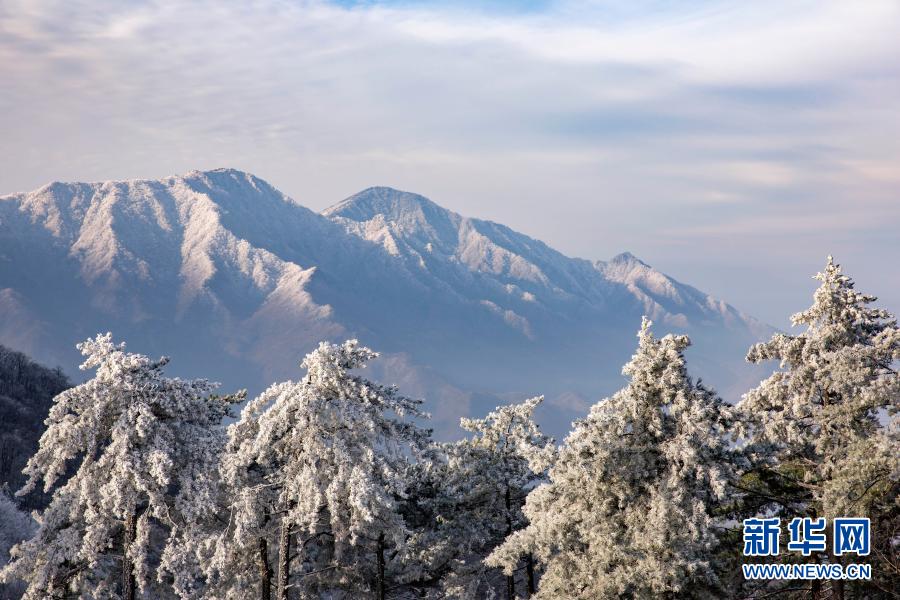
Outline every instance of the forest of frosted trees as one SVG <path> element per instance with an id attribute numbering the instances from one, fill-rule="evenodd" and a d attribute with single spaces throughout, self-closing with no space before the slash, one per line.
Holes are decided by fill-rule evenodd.
<path id="1" fill-rule="evenodd" d="M 107 333 L 78 345 L 92 379 L 71 388 L 59 372 L 32 391 L 49 411 L 39 445 L 28 447 L 28 430 L 18 445 L 35 451 L 30 459 L 4 458 L 11 432 L 0 438 L 0 461 L 23 471 L 14 496 L 0 492 L 0 593 L 37 600 L 52 598 L 252 599 L 577 598 L 891 598 L 900 591 L 900 330 L 893 316 L 877 307 L 829 257 L 810 308 L 793 316 L 794 331 L 749 348 L 748 361 L 773 361 L 774 373 L 731 405 L 690 375 L 683 352 L 691 342 L 684 336 L 657 336 L 645 318 L 633 356 L 623 369 L 628 385 L 592 408 L 560 443 L 545 436 L 532 418 L 540 396 L 461 422 L 467 437 L 452 443 L 433 442 L 420 401 L 358 375 L 376 353 L 354 341 L 322 344 L 304 358 L 297 380 L 277 383 L 246 403 L 244 394 L 221 395 L 209 381 L 171 378 L 164 374 L 165 362 L 127 351 Z M 741 520 L 756 517 L 868 517 L 871 521 L 870 581 L 746 581 L 741 574 Z M 824 551 L 775 557 L 780 562 L 834 563 L 849 560 Z M 4 370 L 2 387 L 14 381 Z"/>

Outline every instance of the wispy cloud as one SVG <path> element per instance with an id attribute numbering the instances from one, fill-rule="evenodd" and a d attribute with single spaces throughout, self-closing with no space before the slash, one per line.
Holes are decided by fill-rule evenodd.
<path id="1" fill-rule="evenodd" d="M 892 1 L 849 2 L 797 0 L 774 2 L 623 0 L 513 3 L 325 2 L 262 0 L 251 3 L 146 0 L 141 2 L 6 0 L 0 14 L 0 193 L 35 187 L 51 179 L 97 179 L 150 176 L 225 165 L 251 170 L 316 209 L 373 183 L 418 190 L 459 211 L 503 221 L 573 253 L 596 259 L 626 248 L 769 319 L 792 311 L 808 289 L 780 289 L 775 300 L 762 295 L 765 268 L 803 279 L 827 252 L 843 253 L 864 279 L 900 262 L 900 242 L 888 233 L 900 228 L 900 121 L 894 100 L 900 96 L 900 5 Z M 900 309 L 900 283 L 877 281 L 878 291 Z"/>

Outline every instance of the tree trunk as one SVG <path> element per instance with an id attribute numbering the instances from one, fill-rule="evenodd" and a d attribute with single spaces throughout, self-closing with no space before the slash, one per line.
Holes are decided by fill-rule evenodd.
<path id="1" fill-rule="evenodd" d="M 836 579 L 831 581 L 832 589 L 832 600 L 844 600 L 845 596 L 844 589 L 844 580 Z"/>
<path id="2" fill-rule="evenodd" d="M 290 574 L 289 570 L 290 566 L 290 559 L 291 525 L 284 519 L 281 526 L 279 541 L 279 559 L 277 589 L 277 600 L 288 600 L 288 587 Z"/>
<path id="3" fill-rule="evenodd" d="M 507 537 L 509 537 L 512 533 L 511 502 L 511 494 L 508 486 L 505 493 L 506 518 L 507 526 Z M 507 600 L 515 600 L 515 584 L 513 575 L 506 576 Z"/>
<path id="4" fill-rule="evenodd" d="M 845 596 L 845 590 L 844 581 L 840 579 L 831 580 L 831 596 L 832 600 L 844 600 Z M 833 561 L 842 566 L 843 569 L 844 563 L 842 557 L 834 557 Z"/>
<path id="5" fill-rule="evenodd" d="M 260 579 L 260 600 L 271 600 L 271 586 L 272 570 L 269 564 L 268 557 L 268 545 L 266 538 L 258 538 L 258 564 Z"/>
<path id="6" fill-rule="evenodd" d="M 821 580 L 817 579 L 813 579 L 811 582 L 810 595 L 811 600 L 821 600 L 822 596 L 822 591 Z"/>
<path id="7" fill-rule="evenodd" d="M 124 529 L 122 573 L 122 594 L 123 600 L 135 600 L 136 594 L 136 582 L 134 574 L 134 565 L 131 556 L 132 546 L 136 538 L 137 530 L 137 514 L 133 511 L 126 516 L 124 525 Z"/>
<path id="8" fill-rule="evenodd" d="M 823 595 L 822 580 L 818 579 L 812 579 L 810 587 L 810 596 L 811 600 L 823 600 Z M 822 556 L 818 553 L 814 553 L 814 564 L 822 564 Z M 810 518 L 817 519 L 817 511 L 811 507 L 809 513 Z"/>
<path id="9" fill-rule="evenodd" d="M 386 596 L 385 575 L 385 541 L 384 532 L 380 533 L 378 538 L 377 559 L 377 570 L 376 595 L 378 600 L 385 600 Z"/>
<path id="10" fill-rule="evenodd" d="M 535 580 L 534 563 L 533 555 L 529 552 L 526 556 L 526 573 L 527 589 L 529 597 L 533 596 L 535 594 L 536 590 Z"/>

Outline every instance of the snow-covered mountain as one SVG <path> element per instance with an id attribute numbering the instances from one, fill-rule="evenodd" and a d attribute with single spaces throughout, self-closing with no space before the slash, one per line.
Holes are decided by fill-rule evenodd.
<path id="1" fill-rule="evenodd" d="M 557 435 L 591 403 L 621 386 L 620 368 L 632 352 L 642 313 L 656 320 L 658 334 L 674 331 L 691 333 L 696 345 L 689 355 L 693 370 L 731 396 L 759 374 L 741 361 L 749 344 L 768 334 L 770 329 L 730 306 L 669 277 L 625 252 L 607 262 L 569 258 L 542 243 L 496 223 L 459 216 L 418 195 L 383 187 L 366 189 L 317 215 L 255 176 L 228 168 L 162 179 L 96 183 L 54 183 L 33 192 L 0 197 L 0 342 L 73 372 L 78 360 L 73 344 L 96 332 L 111 330 L 138 352 L 172 355 L 172 372 L 220 380 L 229 388 L 248 387 L 254 393 L 271 381 L 296 376 L 298 360 L 319 340 L 355 337 L 385 354 L 376 367 L 379 378 L 400 384 L 408 394 L 425 396 L 439 432 L 452 432 L 458 415 L 481 412 L 503 400 L 546 393 L 542 419 Z"/>

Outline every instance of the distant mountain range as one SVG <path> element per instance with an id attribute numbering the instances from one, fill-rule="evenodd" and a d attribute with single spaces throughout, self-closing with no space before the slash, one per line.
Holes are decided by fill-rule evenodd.
<path id="1" fill-rule="evenodd" d="M 693 336 L 690 369 L 732 399 L 760 378 L 761 371 L 742 362 L 748 346 L 773 330 L 727 304 L 663 274 L 626 252 L 607 262 L 566 257 L 545 244 L 499 224 L 460 216 L 418 195 L 384 187 L 369 188 L 317 214 L 252 175 L 228 168 L 151 180 L 51 184 L 33 192 L 0 197 L 0 342 L 79 377 L 74 344 L 97 332 L 110 330 L 136 352 L 172 356 L 171 373 L 221 380 L 227 390 L 246 386 L 253 394 L 274 380 L 298 377 L 298 362 L 319 340 L 355 337 L 384 354 L 371 373 L 385 382 L 397 383 L 406 394 L 425 397 L 440 437 L 453 436 L 459 415 L 478 414 L 498 404 L 541 393 L 548 397 L 538 416 L 550 431 L 558 436 L 592 403 L 622 386 L 621 367 L 633 351 L 642 314 L 655 320 L 657 333 L 684 332 Z"/>

